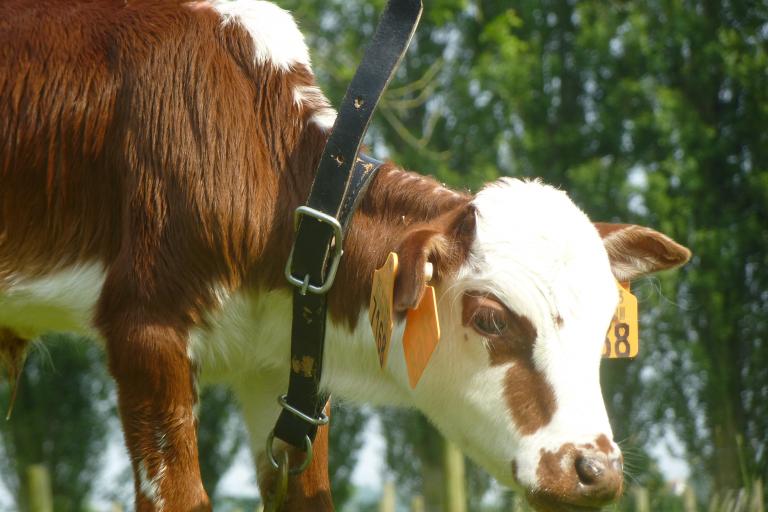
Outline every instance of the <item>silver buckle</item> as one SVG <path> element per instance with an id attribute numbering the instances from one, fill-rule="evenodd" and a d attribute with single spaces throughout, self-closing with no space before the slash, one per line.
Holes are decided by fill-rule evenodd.
<path id="1" fill-rule="evenodd" d="M 284 409 L 306 422 L 316 426 L 320 426 L 328 424 L 329 420 L 328 416 L 321 412 L 319 418 L 314 418 L 291 406 L 287 401 L 287 395 L 284 394 L 277 397 L 279 405 Z"/>
<path id="2" fill-rule="evenodd" d="M 306 455 L 302 464 L 297 467 L 288 469 L 288 472 L 293 475 L 297 475 L 303 472 L 309 465 L 313 456 L 312 443 L 309 437 L 305 435 L 304 442 L 305 440 L 305 447 Z M 274 469 L 279 469 L 280 467 L 279 463 L 276 459 L 273 452 L 273 442 L 275 435 L 273 429 L 270 433 L 267 439 L 266 448 L 266 453 L 268 460 Z"/>
<path id="3" fill-rule="evenodd" d="M 309 216 L 332 227 L 335 240 L 334 251 L 328 271 L 324 282 L 319 285 L 310 284 L 309 279 L 309 274 L 300 279 L 292 274 L 291 269 L 295 246 L 292 248 L 285 269 L 285 276 L 289 282 L 295 286 L 299 287 L 302 295 L 306 295 L 307 291 L 317 294 L 323 294 L 327 292 L 333 284 L 343 251 L 342 245 L 342 229 L 338 220 L 334 217 L 314 209 L 307 206 L 301 206 L 296 209 L 294 216 L 294 227 L 296 228 L 302 215 Z"/>

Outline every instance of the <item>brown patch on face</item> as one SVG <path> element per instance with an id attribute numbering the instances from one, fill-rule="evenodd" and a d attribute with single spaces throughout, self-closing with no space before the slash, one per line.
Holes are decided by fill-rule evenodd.
<path id="1" fill-rule="evenodd" d="M 595 439 L 598 450 L 608 455 L 612 454 L 614 450 L 613 445 L 606 435 L 602 434 Z"/>
<path id="2" fill-rule="evenodd" d="M 462 299 L 462 324 L 466 327 L 471 327 L 479 334 L 487 339 L 490 359 L 492 365 L 504 364 L 515 358 L 531 359 L 533 346 L 537 336 L 537 330 L 529 319 L 510 310 L 492 295 L 473 292 L 466 292 Z"/>
<path id="3" fill-rule="evenodd" d="M 505 388 L 504 392 L 506 401 L 518 429 L 522 435 L 530 435 L 549 424 L 556 410 L 556 400 L 552 388 L 541 373 L 534 366 L 532 361 L 519 359 L 508 370 L 505 377 Z"/>
<path id="4" fill-rule="evenodd" d="M 505 399 L 518 430 L 524 435 L 532 434 L 550 422 L 556 409 L 556 401 L 553 389 L 533 363 L 533 349 L 537 336 L 537 330 L 529 319 L 512 311 L 493 295 L 468 292 L 462 298 L 462 322 L 465 327 L 471 327 L 485 339 L 491 365 L 513 364 L 506 373 L 504 387 Z"/>
<path id="5" fill-rule="evenodd" d="M 578 450 L 573 443 L 566 443 L 555 452 L 540 449 L 540 459 L 536 474 L 538 485 L 543 491 L 538 494 L 546 494 L 549 498 L 553 498 L 566 502 L 577 492 L 579 483 L 578 475 L 573 469 Z"/>

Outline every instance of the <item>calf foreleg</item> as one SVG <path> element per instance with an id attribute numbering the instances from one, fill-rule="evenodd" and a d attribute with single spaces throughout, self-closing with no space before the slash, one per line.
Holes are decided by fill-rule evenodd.
<path id="1" fill-rule="evenodd" d="M 196 434 L 196 419 L 193 412 L 193 406 L 196 400 L 194 371 L 187 353 L 187 330 L 171 321 L 160 320 L 155 308 L 145 304 L 135 304 L 130 308 L 109 308 L 111 291 L 105 287 L 98 322 L 107 343 L 110 370 L 117 383 L 119 407 L 126 442 L 131 459 L 135 481 L 136 511 L 197 511 L 210 510 L 210 503 L 202 485 L 199 467 Z"/>

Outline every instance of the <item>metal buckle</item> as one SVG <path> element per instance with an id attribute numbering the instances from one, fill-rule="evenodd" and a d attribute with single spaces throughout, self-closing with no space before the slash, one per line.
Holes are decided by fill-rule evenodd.
<path id="1" fill-rule="evenodd" d="M 314 418 L 305 414 L 287 403 L 287 395 L 280 395 L 277 399 L 281 407 L 304 421 L 313 425 L 319 426 L 328 424 L 329 420 L 328 416 L 321 412 L 319 418 Z M 289 473 L 293 475 L 299 474 L 305 470 L 311 461 L 313 454 L 312 442 L 308 435 L 305 435 L 305 445 L 306 457 L 302 464 L 298 467 L 289 469 Z M 273 429 L 267 438 L 266 453 L 269 461 L 274 469 L 279 469 L 279 463 L 274 456 L 272 446 L 275 435 Z"/>
<path id="2" fill-rule="evenodd" d="M 321 412 L 319 418 L 314 418 L 291 406 L 287 401 L 287 395 L 283 394 L 283 395 L 278 396 L 277 400 L 281 407 L 306 422 L 316 426 L 320 426 L 328 424 L 329 420 L 328 416 Z"/>
<path id="3" fill-rule="evenodd" d="M 306 295 L 307 291 L 317 294 L 323 294 L 327 292 L 333 284 L 340 260 L 343 253 L 342 242 L 343 235 L 341 226 L 338 220 L 334 217 L 314 209 L 307 206 L 301 206 L 296 209 L 294 216 L 294 226 L 296 228 L 302 215 L 310 217 L 328 225 L 332 228 L 335 239 L 334 251 L 326 277 L 324 282 L 319 285 L 310 284 L 309 279 L 309 274 L 300 279 L 292 274 L 292 264 L 295 246 L 295 242 L 291 250 L 285 269 L 285 276 L 290 283 L 300 288 L 302 295 Z"/>
<path id="4" fill-rule="evenodd" d="M 297 475 L 303 472 L 309 465 L 313 455 L 312 446 L 312 442 L 309 437 L 305 435 L 306 457 L 302 464 L 295 468 L 291 468 L 287 471 L 292 475 Z M 280 469 L 280 465 L 274 456 L 272 446 L 275 435 L 273 429 L 270 433 L 267 439 L 266 450 L 267 458 L 274 469 Z"/>

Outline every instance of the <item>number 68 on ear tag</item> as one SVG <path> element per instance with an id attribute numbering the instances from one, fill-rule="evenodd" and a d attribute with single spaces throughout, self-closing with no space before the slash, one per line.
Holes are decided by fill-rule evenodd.
<path id="1" fill-rule="evenodd" d="M 603 354 L 603 358 L 635 358 L 639 351 L 638 322 L 638 310 L 637 299 L 629 290 L 629 283 L 617 283 L 620 296 L 619 303 L 605 338 Z"/>

